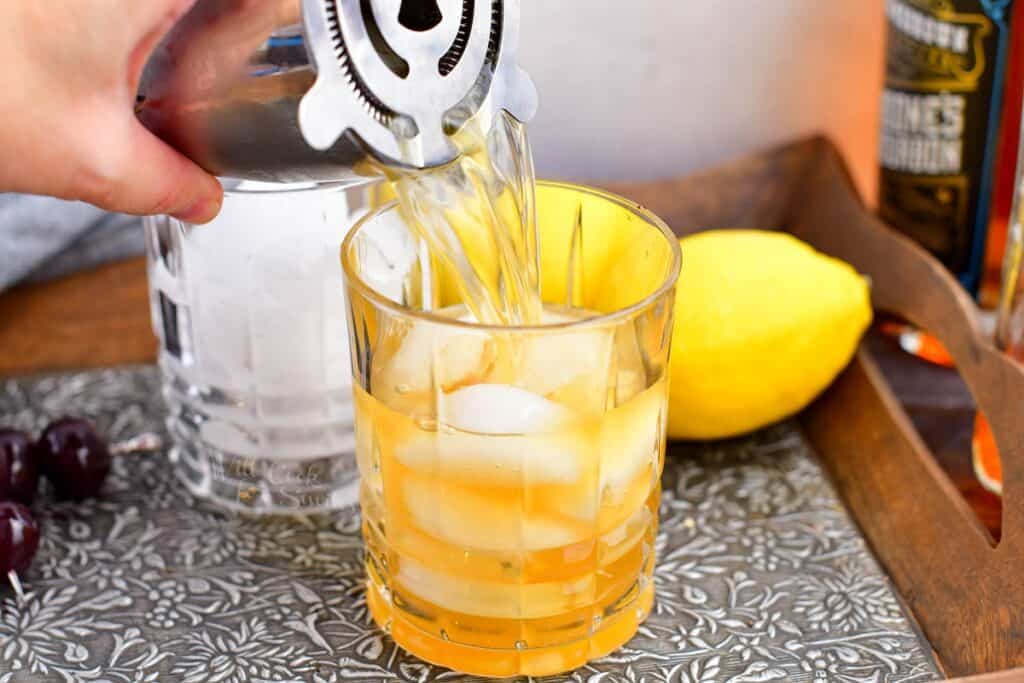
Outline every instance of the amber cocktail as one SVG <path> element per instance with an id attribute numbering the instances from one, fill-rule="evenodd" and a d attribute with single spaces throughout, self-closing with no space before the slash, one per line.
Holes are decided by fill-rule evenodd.
<path id="1" fill-rule="evenodd" d="M 375 619 L 403 648 L 428 661 L 469 673 L 492 676 L 543 675 L 566 671 L 609 653 L 629 640 L 652 607 L 654 548 L 666 430 L 667 374 L 675 285 L 682 263 L 677 240 L 658 218 L 629 202 L 594 189 L 542 182 L 537 189 L 543 321 L 534 327 L 492 327 L 475 324 L 442 272 L 392 206 L 368 216 L 350 235 L 342 251 L 350 304 L 350 328 L 356 389 L 356 425 L 370 608 Z"/>

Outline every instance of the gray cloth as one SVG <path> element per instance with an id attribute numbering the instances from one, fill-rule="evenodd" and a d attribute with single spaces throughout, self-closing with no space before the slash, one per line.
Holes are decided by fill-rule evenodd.
<path id="1" fill-rule="evenodd" d="M 140 218 L 109 213 L 80 202 L 68 202 L 45 197 L 0 193 L 0 291 L 23 281 L 42 281 L 114 260 L 140 254 L 144 251 Z"/>

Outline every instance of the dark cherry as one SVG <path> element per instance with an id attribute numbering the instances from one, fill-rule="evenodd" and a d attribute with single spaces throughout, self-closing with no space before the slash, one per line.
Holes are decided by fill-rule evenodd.
<path id="1" fill-rule="evenodd" d="M 25 433 L 11 429 L 0 429 L 0 501 L 14 501 L 27 505 L 31 504 L 37 491 L 40 474 L 38 463 L 29 437 Z"/>
<path id="2" fill-rule="evenodd" d="M 30 511 L 22 504 L 8 501 L 0 503 L 0 578 L 10 572 L 21 573 L 28 569 L 37 551 L 40 537 L 38 526 Z"/>
<path id="3" fill-rule="evenodd" d="M 97 496 L 110 469 L 112 460 L 106 443 L 97 436 L 91 424 L 84 420 L 73 418 L 63 418 L 48 425 L 36 443 L 35 451 L 43 472 L 53 485 L 59 497 L 77 500 Z"/>

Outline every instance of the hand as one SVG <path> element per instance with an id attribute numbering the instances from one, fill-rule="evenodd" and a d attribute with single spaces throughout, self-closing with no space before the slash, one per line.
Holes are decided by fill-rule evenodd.
<path id="1" fill-rule="evenodd" d="M 219 211 L 224 194 L 218 181 L 144 128 L 133 114 L 140 76 L 151 52 L 179 18 L 191 8 L 196 0 L 0 0 L 0 190 L 47 195 L 88 202 L 104 209 L 139 215 L 169 214 L 192 223 L 209 222 Z"/>

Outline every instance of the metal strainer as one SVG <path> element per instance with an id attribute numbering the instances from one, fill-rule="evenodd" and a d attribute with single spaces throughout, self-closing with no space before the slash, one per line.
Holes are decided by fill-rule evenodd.
<path id="1" fill-rule="evenodd" d="M 519 0 L 200 0 L 167 37 L 146 65 L 136 113 L 145 125 L 209 171 L 221 176 L 281 182 L 342 180 L 365 172 L 367 160 L 425 168 L 447 164 L 459 154 L 448 136 L 473 116 L 491 118 L 503 109 L 524 122 L 533 117 L 537 100 L 534 85 L 518 65 Z"/>

